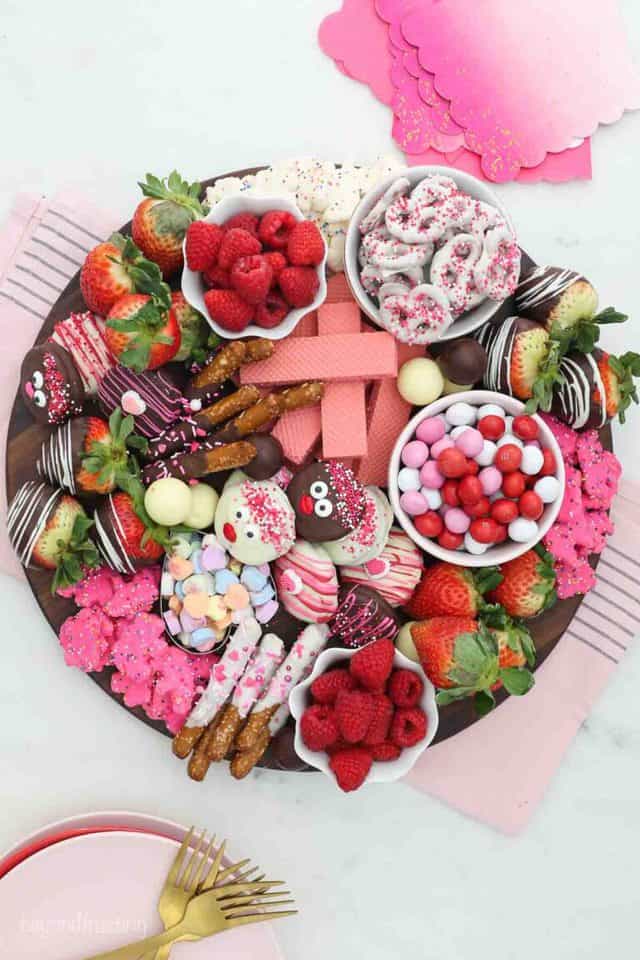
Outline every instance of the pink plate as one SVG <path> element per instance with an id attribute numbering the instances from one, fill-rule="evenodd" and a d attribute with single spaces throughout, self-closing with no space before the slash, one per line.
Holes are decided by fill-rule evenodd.
<path id="1" fill-rule="evenodd" d="M 0 881 L 0 955 L 25 960 L 42 960 L 44 956 L 64 960 L 76 960 L 109 950 L 163 930 L 155 908 L 163 881 L 178 847 L 177 842 L 167 838 L 139 833 L 112 832 L 75 837 L 45 848 L 18 865 Z M 181 960 L 238 960 L 248 957 L 258 957 L 262 960 L 282 960 L 271 925 L 265 923 L 238 929 L 201 942 L 176 945 L 171 955 Z"/>

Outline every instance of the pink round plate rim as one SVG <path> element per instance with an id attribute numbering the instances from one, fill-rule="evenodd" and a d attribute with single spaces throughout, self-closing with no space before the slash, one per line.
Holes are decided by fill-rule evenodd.
<path id="1" fill-rule="evenodd" d="M 41 849 L 18 865 L 0 880 L 0 898 L 2 918 L 0 925 L 0 954 L 19 957 L 23 960 L 41 960 L 42 956 L 55 956 L 57 960 L 73 960 L 111 949 L 162 929 L 156 910 L 157 899 L 167 870 L 175 854 L 178 840 L 150 834 L 115 831 L 107 833 L 93 833 L 71 838 Z M 271 924 L 259 924 L 233 931 L 207 941 L 176 945 L 172 954 L 179 960 L 236 960 L 253 955 L 263 960 L 281 960 L 282 956 Z"/>

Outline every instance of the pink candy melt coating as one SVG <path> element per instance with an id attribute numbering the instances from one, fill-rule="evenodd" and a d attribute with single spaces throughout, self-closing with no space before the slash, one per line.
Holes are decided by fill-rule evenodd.
<path id="1" fill-rule="evenodd" d="M 435 443 L 446 435 L 446 427 L 444 419 L 439 416 L 434 416 L 423 420 L 418 426 L 416 430 L 416 435 L 417 439 L 429 445 Z"/>
<path id="2" fill-rule="evenodd" d="M 466 532 L 470 526 L 471 518 L 460 508 L 453 507 L 447 510 L 444 519 L 444 523 L 448 530 L 454 533 L 461 534 Z"/>
<path id="3" fill-rule="evenodd" d="M 434 460 L 426 462 L 420 470 L 420 479 L 424 487 L 431 489 L 439 489 L 444 483 L 445 479 Z"/>
<path id="4" fill-rule="evenodd" d="M 454 441 L 449 436 L 445 436 L 432 445 L 431 450 L 431 456 L 435 461 L 443 451 L 454 446 Z"/>
<path id="5" fill-rule="evenodd" d="M 411 468 L 420 468 L 429 457 L 429 448 L 423 441 L 415 440 L 406 444 L 401 453 L 401 459 L 404 465 Z"/>
<path id="6" fill-rule="evenodd" d="M 502 487 L 502 475 L 496 467 L 490 466 L 483 469 L 477 474 L 482 487 L 483 493 L 487 496 L 497 492 Z"/>
<path id="7" fill-rule="evenodd" d="M 405 512 L 411 516 L 416 516 L 426 512 L 428 509 L 428 504 L 424 496 L 417 491 L 406 491 L 400 498 L 400 505 Z"/>
<path id="8" fill-rule="evenodd" d="M 459 434 L 455 441 L 455 446 L 463 452 L 467 457 L 474 458 L 482 451 L 484 443 L 484 439 L 479 430 L 470 427 Z"/>

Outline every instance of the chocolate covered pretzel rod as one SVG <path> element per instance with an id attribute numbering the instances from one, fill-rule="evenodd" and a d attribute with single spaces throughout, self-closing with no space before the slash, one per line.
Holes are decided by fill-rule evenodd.
<path id="1" fill-rule="evenodd" d="M 142 476 L 144 484 L 148 486 L 156 480 L 173 477 L 186 481 L 218 472 L 236 469 L 247 465 L 256 456 L 256 448 L 248 441 L 226 443 L 206 438 L 199 449 L 193 452 L 181 452 L 166 460 L 158 460 L 143 467 Z"/>
<path id="2" fill-rule="evenodd" d="M 264 397 L 214 434 L 215 438 L 230 442 L 255 433 L 268 424 L 272 423 L 288 412 L 312 406 L 320 402 L 324 392 L 324 383 L 316 381 L 311 381 L 293 386 L 278 392 L 271 393 Z"/>
<path id="3" fill-rule="evenodd" d="M 263 757 L 273 738 L 284 726 L 290 715 L 288 703 L 284 703 L 278 708 L 269 721 L 267 727 L 260 735 L 253 746 L 249 750 L 238 752 L 233 756 L 230 765 L 230 772 L 235 779 L 243 779 Z"/>
<path id="4" fill-rule="evenodd" d="M 257 743 L 258 739 L 268 727 L 269 723 L 281 706 L 288 703 L 289 692 L 310 672 L 318 655 L 327 643 L 329 630 L 326 624 L 310 624 L 301 632 L 289 653 L 276 672 L 264 695 L 254 706 L 245 726 L 237 736 L 235 746 L 240 751 L 249 750 Z"/>
<path id="5" fill-rule="evenodd" d="M 236 340 L 222 347 L 213 359 L 188 383 L 185 391 L 188 398 L 196 398 L 211 391 L 211 388 L 226 381 L 244 365 L 271 357 L 275 349 L 273 342 L 263 338 L 258 338 L 249 340 Z"/>
<path id="6" fill-rule="evenodd" d="M 268 686 L 284 656 L 284 642 L 274 634 L 267 634 L 263 638 L 250 663 L 235 687 L 231 700 L 221 713 L 220 719 L 208 744 L 208 757 L 211 762 L 221 761 L 227 754 L 239 729 L 253 706 Z"/>

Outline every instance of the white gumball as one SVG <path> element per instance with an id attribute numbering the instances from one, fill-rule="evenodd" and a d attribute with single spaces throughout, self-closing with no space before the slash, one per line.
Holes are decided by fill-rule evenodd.
<path id="1" fill-rule="evenodd" d="M 467 552 L 473 555 L 481 555 L 485 553 L 488 548 L 488 544 L 481 543 L 474 539 L 468 531 L 464 537 L 464 546 Z"/>
<path id="2" fill-rule="evenodd" d="M 461 401 L 451 405 L 445 412 L 444 416 L 446 420 L 452 427 L 461 426 L 468 426 L 476 423 L 477 413 L 476 408 L 465 402 Z"/>
<path id="3" fill-rule="evenodd" d="M 498 416 L 505 419 L 506 415 L 503 408 L 496 404 L 489 403 L 483 405 L 477 409 L 477 416 L 479 420 L 487 416 Z"/>
<path id="4" fill-rule="evenodd" d="M 523 449 L 520 469 L 524 474 L 532 476 L 537 475 L 544 465 L 544 457 L 541 449 L 534 446 L 527 446 Z"/>
<path id="5" fill-rule="evenodd" d="M 505 433 L 502 437 L 498 439 L 496 445 L 498 448 L 508 444 L 512 444 L 518 447 L 522 450 L 524 450 L 524 444 L 522 440 L 513 434 Z"/>
<path id="6" fill-rule="evenodd" d="M 525 543 L 536 538 L 538 531 L 538 524 L 533 520 L 522 517 L 518 517 L 509 524 L 508 533 L 512 540 L 519 543 Z"/>
<path id="7" fill-rule="evenodd" d="M 399 471 L 397 481 L 399 489 L 403 492 L 420 489 L 421 485 L 420 475 L 418 470 L 413 468 L 404 467 Z"/>
<path id="8" fill-rule="evenodd" d="M 561 489 L 561 485 L 555 476 L 546 476 L 540 478 L 535 484 L 533 488 L 543 502 L 547 504 L 553 502 L 559 497 Z"/>
<path id="9" fill-rule="evenodd" d="M 514 417 L 509 415 L 505 416 L 505 430 L 508 434 L 512 432 L 512 428 Z"/>
<path id="10" fill-rule="evenodd" d="M 151 519 L 156 523 L 167 526 L 174 526 L 183 524 L 191 511 L 191 493 L 189 485 L 181 480 L 171 477 L 166 477 L 153 482 L 147 489 L 144 499 L 144 506 Z"/>
<path id="11" fill-rule="evenodd" d="M 431 489 L 424 487 L 420 491 L 427 501 L 430 510 L 438 510 L 442 504 L 442 497 L 439 489 Z"/>
<path id="12" fill-rule="evenodd" d="M 483 447 L 479 454 L 477 454 L 475 458 L 478 464 L 483 467 L 493 464 L 497 450 L 497 446 L 495 442 L 485 439 L 483 445 Z"/>
<path id="13" fill-rule="evenodd" d="M 219 498 L 218 493 L 206 483 L 197 483 L 190 486 L 191 500 L 191 507 L 188 515 L 184 522 L 188 526 L 198 530 L 204 530 L 212 526 Z"/>

